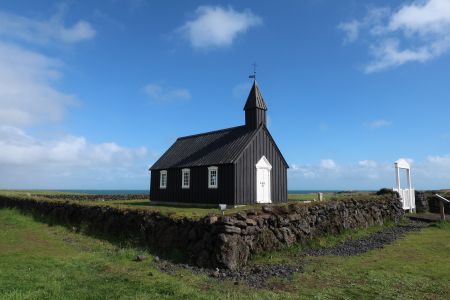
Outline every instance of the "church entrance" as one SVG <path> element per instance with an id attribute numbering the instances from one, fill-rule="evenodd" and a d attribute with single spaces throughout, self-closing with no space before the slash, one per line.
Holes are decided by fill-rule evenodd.
<path id="1" fill-rule="evenodd" d="M 272 167 L 268 160 L 263 155 L 256 165 L 257 174 L 256 178 L 257 192 L 257 203 L 271 203 L 271 171 Z"/>

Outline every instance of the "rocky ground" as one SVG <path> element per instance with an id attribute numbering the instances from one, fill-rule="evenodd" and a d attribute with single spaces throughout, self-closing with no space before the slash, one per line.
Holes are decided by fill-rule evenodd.
<path id="1" fill-rule="evenodd" d="M 292 265 L 282 264 L 262 265 L 242 268 L 238 270 L 233 271 L 225 269 L 215 269 L 215 270 L 200 268 L 184 264 L 175 264 L 165 260 L 159 260 L 156 263 L 157 270 L 171 274 L 172 274 L 180 270 L 186 269 L 198 274 L 205 274 L 220 281 L 232 281 L 236 285 L 244 283 L 252 287 L 265 287 L 267 279 L 274 277 L 291 279 L 295 272 L 303 272 L 303 266 L 301 265 L 296 266 Z"/>
<path id="2" fill-rule="evenodd" d="M 384 246 L 393 242 L 407 233 L 413 231 L 417 231 L 429 225 L 425 222 L 411 221 L 406 224 L 400 224 L 394 227 L 388 228 L 360 239 L 351 240 L 347 240 L 344 242 L 333 247 L 325 248 L 312 248 L 304 250 L 305 254 L 312 256 L 334 255 L 341 256 L 350 256 L 364 253 L 374 249 L 383 248 Z"/>
<path id="3" fill-rule="evenodd" d="M 350 256 L 364 253 L 374 249 L 383 248 L 384 246 L 393 242 L 407 233 L 413 231 L 417 231 L 429 225 L 423 222 L 411 221 L 406 224 L 401 224 L 372 234 L 363 238 L 352 240 L 348 240 L 333 247 L 323 248 L 312 248 L 303 250 L 299 257 L 299 261 L 293 262 L 296 264 L 273 264 L 249 266 L 233 271 L 225 269 L 215 269 L 215 270 L 200 268 L 184 264 L 176 264 L 156 257 L 154 262 L 158 270 L 169 273 L 174 273 L 180 270 L 186 269 L 198 274 L 204 274 L 221 281 L 227 280 L 232 281 L 237 285 L 245 282 L 249 286 L 258 288 L 266 286 L 267 279 L 274 277 L 287 279 L 291 279 L 295 272 L 303 272 L 305 261 L 302 257 L 309 256 L 335 255 L 342 256 Z"/>

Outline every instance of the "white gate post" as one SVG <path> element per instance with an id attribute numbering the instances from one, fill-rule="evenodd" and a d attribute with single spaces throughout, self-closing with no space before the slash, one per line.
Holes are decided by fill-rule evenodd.
<path id="1" fill-rule="evenodd" d="M 397 164 L 395 164 L 396 174 L 396 178 L 397 188 L 400 195 L 401 182 L 400 184 L 400 169 Z"/>
<path id="2" fill-rule="evenodd" d="M 407 177 L 409 192 L 409 197 L 410 213 L 414 212 L 413 211 L 413 202 L 412 204 L 413 198 L 412 182 L 411 177 L 411 170 L 409 169 L 407 169 Z"/>
<path id="3" fill-rule="evenodd" d="M 414 191 L 412 187 L 411 172 L 411 168 L 409 163 L 404 159 L 400 159 L 395 162 L 396 178 L 397 190 L 401 197 L 402 203 L 403 208 L 407 209 L 411 212 L 415 211 L 415 196 Z M 400 169 L 404 169 L 406 172 L 407 187 L 403 190 L 401 189 L 400 174 Z"/>

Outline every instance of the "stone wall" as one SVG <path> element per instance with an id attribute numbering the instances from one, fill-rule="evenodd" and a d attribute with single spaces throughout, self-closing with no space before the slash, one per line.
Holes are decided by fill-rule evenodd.
<path id="1" fill-rule="evenodd" d="M 416 210 L 418 213 L 427 212 L 436 213 L 440 213 L 440 204 L 441 200 L 435 195 L 437 193 L 446 198 L 450 200 L 450 195 L 448 192 L 434 191 L 416 191 Z M 444 202 L 444 207 L 446 214 L 450 214 L 450 203 Z"/>
<path id="2" fill-rule="evenodd" d="M 148 194 L 119 194 L 113 195 L 91 194 L 47 194 L 43 195 L 37 194 L 31 194 L 30 192 L 30 197 L 34 197 L 50 199 L 62 200 L 85 201 L 103 201 L 126 200 L 137 200 L 150 199 Z"/>
<path id="3" fill-rule="evenodd" d="M 419 213 L 424 213 L 429 212 L 429 206 L 427 194 L 425 192 L 415 191 L 415 196 L 416 212 Z"/>
<path id="4" fill-rule="evenodd" d="M 132 209 L 120 209 L 102 205 L 84 204 L 80 202 L 7 197 L 0 196 L 0 207 L 15 207 L 41 217 L 46 216 L 58 223 L 85 228 L 88 233 L 93 233 L 118 239 L 136 241 L 152 250 L 160 256 L 169 258 L 174 256 L 195 265 L 205 267 L 218 267 L 236 269 L 245 265 L 251 256 L 291 246 L 296 243 L 305 243 L 313 238 L 327 234 L 339 233 L 344 230 L 365 227 L 390 221 L 398 221 L 404 213 L 396 195 L 383 195 L 357 199 L 350 198 L 345 200 L 305 204 L 296 202 L 275 206 L 265 206 L 261 208 L 244 211 L 228 216 L 212 215 L 196 220 L 185 218 L 175 219 L 157 212 Z"/>
<path id="5" fill-rule="evenodd" d="M 338 201 L 314 203 L 309 205 L 295 204 L 279 207 L 263 207 L 262 211 L 258 212 L 251 211 L 246 213 L 240 213 L 234 216 L 220 218 L 217 223 L 219 246 L 220 251 L 216 251 L 216 261 L 219 265 L 233 269 L 244 265 L 251 256 L 293 245 L 297 243 L 304 243 L 316 237 L 330 234 L 339 233 L 347 229 L 366 227 L 376 224 L 382 224 L 388 220 L 397 221 L 402 218 L 404 213 L 397 198 L 387 197 L 380 197 L 367 200 L 360 200 L 350 199 Z"/>

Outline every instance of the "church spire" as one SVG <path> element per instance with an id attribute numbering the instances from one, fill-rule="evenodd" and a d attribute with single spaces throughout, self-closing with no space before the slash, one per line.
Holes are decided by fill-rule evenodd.
<path id="1" fill-rule="evenodd" d="M 251 129 L 257 129 L 261 124 L 266 125 L 266 115 L 267 107 L 259 88 L 255 79 L 254 81 L 245 105 L 244 107 L 246 123 L 246 126 Z"/>

